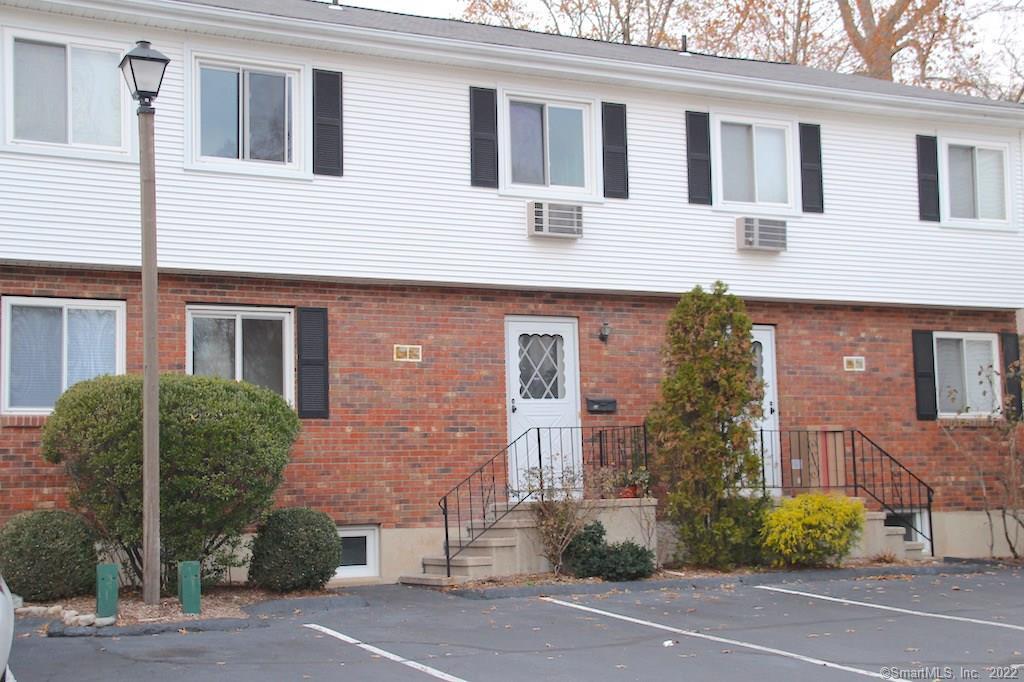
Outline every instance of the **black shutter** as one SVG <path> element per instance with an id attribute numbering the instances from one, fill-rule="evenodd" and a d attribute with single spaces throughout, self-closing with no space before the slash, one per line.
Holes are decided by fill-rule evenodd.
<path id="1" fill-rule="evenodd" d="M 328 317 L 326 308 L 298 308 L 298 415 L 302 418 L 321 418 L 325 419 L 329 417 L 329 366 L 328 343 Z"/>
<path id="2" fill-rule="evenodd" d="M 342 73 L 318 70 L 313 70 L 313 174 L 339 176 L 343 175 L 343 118 Z"/>
<path id="3" fill-rule="evenodd" d="M 937 403 L 933 335 L 931 331 L 920 331 L 914 330 L 912 336 L 917 416 L 918 420 L 937 420 Z"/>
<path id="4" fill-rule="evenodd" d="M 470 87 L 471 165 L 471 182 L 472 186 L 498 188 L 497 97 L 494 89 Z"/>
<path id="5" fill-rule="evenodd" d="M 1019 342 L 1019 336 L 1015 333 L 1000 333 L 1003 374 L 1008 398 L 1012 399 L 1007 403 L 1008 409 L 1012 411 L 1012 416 L 1019 419 L 1022 413 L 1022 396 Z"/>
<path id="6" fill-rule="evenodd" d="M 820 126 L 816 124 L 799 123 L 802 206 L 803 212 L 816 213 L 824 213 L 823 192 L 823 174 L 822 167 Z"/>
<path id="7" fill-rule="evenodd" d="M 609 198 L 627 199 L 629 195 L 628 182 L 627 125 L 626 105 L 603 102 L 602 107 L 603 165 L 604 181 L 604 197 Z"/>
<path id="8" fill-rule="evenodd" d="M 940 222 L 938 166 L 938 152 L 937 137 L 918 135 L 916 139 L 917 147 L 917 158 L 919 205 L 919 218 L 923 221 Z"/>
<path id="9" fill-rule="evenodd" d="M 686 137 L 688 188 L 688 199 L 690 204 L 712 204 L 712 168 L 710 144 L 710 122 L 709 113 L 686 111 Z"/>

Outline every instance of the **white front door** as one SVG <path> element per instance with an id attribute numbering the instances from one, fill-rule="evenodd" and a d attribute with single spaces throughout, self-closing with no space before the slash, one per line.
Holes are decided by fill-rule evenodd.
<path id="1" fill-rule="evenodd" d="M 579 368 L 577 350 L 577 323 L 575 319 L 546 317 L 507 317 L 506 321 L 507 405 L 509 436 L 509 489 L 522 492 L 530 482 L 530 471 L 543 470 L 545 476 L 552 472 L 557 477 L 571 467 L 573 472 L 581 474 L 582 456 L 580 425 Z"/>
<path id="2" fill-rule="evenodd" d="M 763 473 L 765 486 L 775 494 L 781 494 L 782 479 L 778 403 L 776 375 L 775 331 L 773 326 L 765 325 L 755 325 L 752 331 L 755 368 L 758 378 L 764 382 L 763 415 L 754 425 L 758 435 L 754 446 L 763 458 Z"/>

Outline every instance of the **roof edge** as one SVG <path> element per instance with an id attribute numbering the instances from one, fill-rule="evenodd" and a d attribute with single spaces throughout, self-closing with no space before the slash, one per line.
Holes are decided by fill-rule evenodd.
<path id="1" fill-rule="evenodd" d="M 1024 124 L 1024 113 L 992 101 L 961 101 L 931 100 L 909 96 L 871 93 L 848 89 L 697 70 L 681 72 L 678 68 L 543 50 L 333 23 L 170 0 L 134 0 L 129 4 L 115 0 L 0 0 L 0 5 L 85 17 L 106 15 L 121 23 L 131 23 L 132 17 L 145 17 L 150 25 L 176 31 L 183 22 L 215 34 L 245 32 L 255 39 L 275 43 L 294 41 L 296 45 L 310 46 L 310 39 L 320 41 L 318 48 L 413 60 L 553 77 L 570 75 L 611 84 L 738 99 L 757 99 L 775 104 L 811 104 L 816 108 L 907 118 L 923 115 L 946 120 L 999 123 L 1018 128 Z M 163 25 L 152 19 L 163 19 Z"/>

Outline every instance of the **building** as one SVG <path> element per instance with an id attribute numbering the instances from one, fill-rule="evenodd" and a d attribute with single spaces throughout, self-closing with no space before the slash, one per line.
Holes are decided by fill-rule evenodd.
<path id="1" fill-rule="evenodd" d="M 680 292 L 721 279 L 749 303 L 766 382 L 766 478 L 787 486 L 795 475 L 846 487 L 853 472 L 835 465 L 862 433 L 891 478 L 897 462 L 935 491 L 930 523 L 918 502 L 885 498 L 889 513 L 908 513 L 940 554 L 987 554 L 978 474 L 993 463 L 980 435 L 958 451 L 942 433 L 949 418 L 989 414 L 1005 396 L 1021 394 L 998 377 L 1017 356 L 1017 311 L 1024 306 L 1019 270 L 1024 110 L 1017 106 L 798 67 L 612 44 L 294 0 L 0 0 L 2 91 L 0 157 L 0 521 L 19 511 L 63 504 L 66 479 L 38 455 L 39 430 L 55 398 L 69 383 L 101 373 L 142 371 L 137 156 L 134 109 L 116 66 L 122 52 L 143 37 L 172 59 L 157 105 L 161 369 L 247 379 L 279 391 L 298 408 L 304 427 L 278 501 L 325 510 L 368 556 L 339 575 L 390 580 L 412 571 L 443 542 L 438 499 L 530 427 L 640 425 L 657 394 L 664 321 Z M 615 412 L 590 413 L 587 398 L 615 399 Z M 978 374 L 993 377 L 991 392 L 978 389 Z"/>

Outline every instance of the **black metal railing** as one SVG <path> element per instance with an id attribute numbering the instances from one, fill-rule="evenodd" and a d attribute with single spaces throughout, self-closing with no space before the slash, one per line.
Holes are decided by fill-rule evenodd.
<path id="1" fill-rule="evenodd" d="M 884 449 L 859 430 L 760 430 L 754 443 L 762 463 L 762 485 L 765 491 L 780 491 L 785 494 L 811 490 L 841 490 L 853 496 L 863 496 L 886 511 L 893 522 L 905 527 L 912 535 L 924 539 L 933 552 L 931 516 L 934 490 Z"/>
<path id="2" fill-rule="evenodd" d="M 535 427 L 529 429 L 480 466 L 438 501 L 444 519 L 446 567 L 447 575 L 451 577 L 451 560 L 513 510 L 542 490 L 557 490 L 565 493 L 568 488 L 585 495 L 587 485 L 596 480 L 623 475 L 649 465 L 646 426 L 595 426 L 591 427 Z"/>

